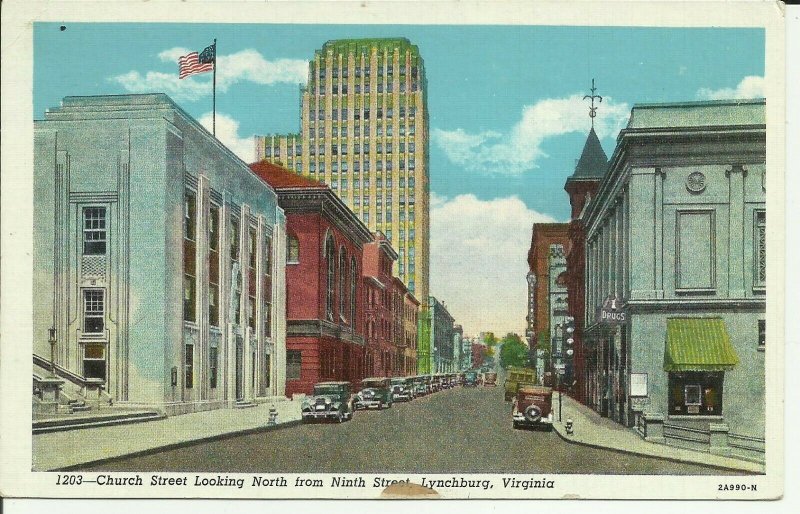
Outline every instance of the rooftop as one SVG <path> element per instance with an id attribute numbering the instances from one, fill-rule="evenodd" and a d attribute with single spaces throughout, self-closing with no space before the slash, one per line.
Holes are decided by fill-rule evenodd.
<path id="1" fill-rule="evenodd" d="M 412 44 L 407 38 L 401 37 L 395 37 L 393 38 L 370 38 L 329 40 L 323 45 L 322 51 L 330 50 L 337 53 L 346 53 L 355 52 L 360 49 L 366 51 L 375 48 L 381 50 L 408 49 L 417 55 L 419 52 L 417 46 Z"/>
<path id="2" fill-rule="evenodd" d="M 299 175 L 279 165 L 263 160 L 256 163 L 249 164 L 250 169 L 263 180 L 269 184 L 275 189 L 301 188 L 328 189 L 327 185 L 323 184 L 316 180 Z"/>
<path id="3" fill-rule="evenodd" d="M 608 167 L 608 158 L 600 143 L 598 136 L 592 127 L 589 133 L 579 160 L 573 174 L 568 180 L 577 179 L 599 179 L 603 177 Z"/>
<path id="4" fill-rule="evenodd" d="M 643 104 L 635 104 L 632 110 L 627 129 L 673 128 L 684 127 L 745 126 L 765 124 L 765 109 L 766 99 L 750 99 L 707 101 Z"/>

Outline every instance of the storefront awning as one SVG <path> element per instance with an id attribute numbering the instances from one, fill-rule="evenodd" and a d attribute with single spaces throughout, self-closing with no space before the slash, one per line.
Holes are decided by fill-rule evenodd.
<path id="1" fill-rule="evenodd" d="M 720 318 L 669 318 L 667 322 L 667 332 L 664 362 L 664 370 L 668 372 L 695 371 L 720 371 L 733 368 L 740 361 L 731 343 L 724 321 Z"/>

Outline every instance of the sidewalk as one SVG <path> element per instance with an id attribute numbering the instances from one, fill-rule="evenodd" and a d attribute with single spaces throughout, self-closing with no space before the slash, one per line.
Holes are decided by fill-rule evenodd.
<path id="1" fill-rule="evenodd" d="M 197 442 L 291 426 L 300 422 L 300 402 L 287 400 L 263 403 L 247 409 L 218 409 L 168 417 L 161 420 L 132 424 L 56 432 L 33 435 L 33 471 L 59 470 L 124 456 L 137 455 L 176 448 Z M 278 426 L 272 427 L 266 426 L 271 405 L 276 406 Z"/>
<path id="2" fill-rule="evenodd" d="M 633 430 L 601 416 L 589 408 L 564 394 L 562 398 L 562 421 L 558 423 L 558 392 L 553 394 L 554 429 L 561 438 L 569 442 L 597 448 L 608 449 L 625 453 L 654 457 L 675 461 L 699 464 L 753 473 L 765 473 L 764 464 L 716 455 L 710 453 L 679 448 L 662 444 L 645 441 Z M 573 435 L 567 435 L 564 423 L 568 418 L 573 420 Z"/>

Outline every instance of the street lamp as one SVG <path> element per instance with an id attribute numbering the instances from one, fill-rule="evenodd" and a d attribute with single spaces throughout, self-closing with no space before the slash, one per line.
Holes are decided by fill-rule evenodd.
<path id="1" fill-rule="evenodd" d="M 57 340 L 56 339 L 56 330 L 55 326 L 48 329 L 49 333 L 49 341 L 51 350 L 50 355 L 50 360 L 51 376 L 56 377 L 55 370 L 55 360 L 54 362 L 55 354 L 55 348 Z"/>

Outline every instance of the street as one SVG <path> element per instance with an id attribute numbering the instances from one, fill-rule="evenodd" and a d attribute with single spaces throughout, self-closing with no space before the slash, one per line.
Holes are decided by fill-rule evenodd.
<path id="1" fill-rule="evenodd" d="M 565 442 L 555 432 L 516 430 L 511 427 L 510 404 L 502 401 L 502 388 L 457 388 L 416 399 L 409 403 L 396 403 L 391 409 L 382 411 L 358 411 L 352 421 L 339 424 L 328 423 L 312 424 L 198 444 L 145 456 L 119 460 L 81 469 L 94 471 L 293 472 L 343 473 L 348 472 L 379 473 L 535 473 L 652 474 L 730 474 L 718 469 L 596 449 Z"/>

